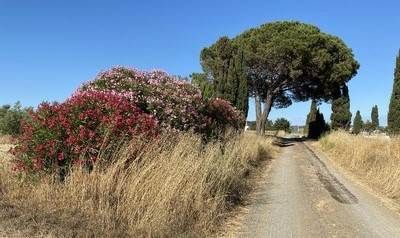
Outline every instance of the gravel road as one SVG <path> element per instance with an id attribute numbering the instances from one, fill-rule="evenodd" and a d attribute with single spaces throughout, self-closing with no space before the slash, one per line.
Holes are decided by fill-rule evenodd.
<path id="1" fill-rule="evenodd" d="M 376 197 L 346 177 L 331 164 L 329 160 L 320 155 L 318 156 L 302 142 L 291 142 L 282 145 L 282 154 L 272 162 L 272 169 L 268 177 L 262 183 L 260 188 L 262 192 L 258 194 L 254 202 L 250 207 L 241 229 L 237 232 L 236 237 L 272 237 L 276 238 L 295 237 L 348 237 L 355 238 L 380 237 L 385 238 L 400 237 L 400 216 L 395 212 L 387 207 Z"/>

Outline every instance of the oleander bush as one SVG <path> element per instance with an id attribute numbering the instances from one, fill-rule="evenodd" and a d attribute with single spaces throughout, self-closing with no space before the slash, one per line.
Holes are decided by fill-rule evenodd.
<path id="1" fill-rule="evenodd" d="M 204 105 L 200 91 L 195 87 L 185 81 L 176 79 L 161 71 L 145 72 L 121 67 L 117 67 L 101 73 L 92 81 L 82 86 L 80 90 L 84 91 L 89 90 L 111 91 L 123 94 L 144 111 L 153 115 L 159 120 L 160 126 L 178 130 L 185 130 L 196 127 L 201 116 L 199 112 Z"/>
<path id="2" fill-rule="evenodd" d="M 99 151 L 103 152 L 102 158 L 110 157 L 118 145 L 135 138 L 141 140 L 150 140 L 162 131 L 168 133 L 174 133 L 182 131 L 191 131 L 200 135 L 206 141 L 214 139 L 221 139 L 227 131 L 236 131 L 241 130 L 245 122 L 243 115 L 228 102 L 222 99 L 203 99 L 199 89 L 187 82 L 177 79 L 159 71 L 147 72 L 120 67 L 116 67 L 101 73 L 93 80 L 80 87 L 72 96 L 62 103 L 43 103 L 23 122 L 21 135 L 18 140 L 18 144 L 14 151 L 16 157 L 14 170 L 18 171 L 39 172 L 60 172 L 62 178 L 72 165 L 83 165 L 90 169 L 99 156 Z"/>
<path id="3" fill-rule="evenodd" d="M 245 123 L 245 119 L 241 112 L 237 110 L 228 102 L 222 99 L 209 99 L 203 98 L 199 89 L 193 85 L 185 81 L 177 79 L 161 71 L 146 72 L 120 67 L 115 67 L 98 75 L 96 79 L 82 86 L 80 90 L 111 90 L 125 95 L 143 110 L 155 116 L 159 120 L 161 127 L 183 131 L 192 129 L 196 132 L 202 133 L 210 136 L 223 132 L 228 128 L 237 130 L 243 128 Z"/>
<path id="4" fill-rule="evenodd" d="M 22 128 L 22 134 L 19 138 L 18 146 L 13 150 L 17 156 L 15 170 L 35 172 L 42 171 L 54 172 L 60 168 L 68 167 L 73 164 L 90 166 L 98 157 L 100 149 L 105 153 L 112 153 L 116 142 L 125 140 L 131 140 L 133 136 L 140 135 L 144 138 L 149 138 L 157 135 L 157 120 L 151 115 L 144 112 L 125 97 L 110 91 L 78 91 L 63 103 L 42 103 L 32 115 L 29 120 L 24 122 Z"/>
<path id="5" fill-rule="evenodd" d="M 200 132 L 208 138 L 221 138 L 225 134 L 227 130 L 239 130 L 245 127 L 245 119 L 242 113 L 232 106 L 230 102 L 219 98 L 212 98 L 207 101 L 204 108 L 202 112 L 203 118 L 203 122 L 201 127 L 199 128 Z"/>

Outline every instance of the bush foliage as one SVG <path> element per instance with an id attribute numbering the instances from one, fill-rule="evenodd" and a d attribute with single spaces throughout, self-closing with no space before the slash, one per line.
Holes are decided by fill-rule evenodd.
<path id="1" fill-rule="evenodd" d="M 20 134 L 21 128 L 20 123 L 21 125 L 21 121 L 27 118 L 29 109 L 25 108 L 22 108 L 21 104 L 17 101 L 12 108 L 10 105 L 3 105 L 0 109 L 0 133 L 6 135 L 16 136 L 16 135 Z"/>
<path id="2" fill-rule="evenodd" d="M 63 103 L 42 103 L 37 110 L 31 113 L 31 117 L 23 123 L 22 134 L 19 139 L 19 144 L 14 151 L 17 156 L 15 169 L 19 171 L 48 171 L 63 170 L 74 164 L 91 166 L 99 156 L 99 150 L 110 154 L 121 141 L 141 138 L 150 139 L 157 135 L 161 131 L 173 132 L 190 130 L 201 135 L 206 139 L 217 138 L 228 130 L 240 130 L 244 125 L 244 116 L 228 102 L 221 99 L 203 99 L 198 89 L 187 82 L 175 79 L 163 72 L 156 71 L 150 72 L 144 72 L 133 69 L 118 67 L 101 73 L 92 81 L 85 84 Z"/>
<path id="3" fill-rule="evenodd" d="M 273 126 L 274 130 L 281 130 L 287 132 L 291 132 L 291 128 L 289 127 L 291 127 L 290 123 L 287 119 L 283 118 L 279 118 L 274 122 Z"/>
<path id="4" fill-rule="evenodd" d="M 200 91 L 195 87 L 184 81 L 176 79 L 160 71 L 144 72 L 133 69 L 129 69 L 121 67 L 117 67 L 101 73 L 92 81 L 82 86 L 80 91 L 112 91 L 125 96 L 143 110 L 154 115 L 159 121 L 162 126 L 179 130 L 186 130 L 194 126 L 200 117 L 199 110 L 203 103 Z"/>
<path id="5" fill-rule="evenodd" d="M 53 171 L 58 168 L 68 166 L 72 164 L 90 164 L 96 160 L 99 155 L 99 151 L 119 140 L 126 138 L 131 138 L 135 135 L 153 136 L 156 135 L 157 120 L 151 115 L 145 113 L 126 98 L 111 92 L 89 91 L 76 93 L 65 102 L 61 104 L 55 103 L 51 104 L 47 103 L 43 103 L 38 107 L 37 111 L 31 114 L 31 118 L 23 124 L 22 128 L 23 132 L 19 139 L 19 144 L 14 151 L 18 156 L 17 165 L 15 169 L 19 170 L 36 171 Z"/>
<path id="6" fill-rule="evenodd" d="M 191 130 L 204 135 L 207 137 L 222 133 L 227 129 L 241 129 L 245 123 L 245 119 L 241 112 L 233 107 L 229 102 L 219 98 L 210 99 L 202 97 L 200 90 L 196 87 L 189 83 L 175 78 L 161 71 L 146 72 L 120 67 L 116 67 L 101 73 L 92 81 L 82 86 L 81 90 L 97 90 L 104 91 L 111 90 L 126 96 L 144 111 L 153 115 L 158 119 L 161 127 L 163 128 L 182 131 Z"/>

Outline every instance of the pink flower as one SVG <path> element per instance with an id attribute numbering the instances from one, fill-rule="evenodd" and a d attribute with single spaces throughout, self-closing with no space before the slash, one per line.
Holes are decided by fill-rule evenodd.
<path id="1" fill-rule="evenodd" d="M 62 152 L 58 153 L 57 157 L 58 161 L 63 161 L 64 159 L 64 154 L 65 153 Z"/>

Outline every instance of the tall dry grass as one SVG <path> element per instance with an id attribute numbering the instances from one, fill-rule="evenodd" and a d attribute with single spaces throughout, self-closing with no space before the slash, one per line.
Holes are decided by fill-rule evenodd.
<path id="1" fill-rule="evenodd" d="M 166 137 L 157 142 L 147 146 L 146 151 L 138 152 L 138 145 L 134 143 L 122 147 L 114 156 L 116 163 L 106 168 L 95 167 L 91 173 L 81 170 L 73 170 L 63 185 L 47 176 L 31 183 L 24 182 L 12 175 L 7 168 L 0 169 L 0 221 L 0 226 L 7 227 L 10 234 L 16 229 L 29 236 L 37 235 L 63 237 L 77 236 L 82 237 L 92 236 L 97 237 L 203 237 L 211 234 L 217 230 L 234 206 L 239 203 L 249 191 L 250 187 L 247 178 L 248 174 L 258 166 L 261 161 L 269 158 L 269 153 L 272 149 L 269 141 L 254 135 L 242 135 L 231 139 L 227 144 L 215 143 L 204 145 L 199 137 L 189 134 L 184 134 L 177 137 Z"/>
<path id="2" fill-rule="evenodd" d="M 325 151 L 329 154 L 331 159 L 335 161 L 342 167 L 349 170 L 357 175 L 383 194 L 393 199 L 400 200 L 400 138 L 392 138 L 376 137 L 376 138 L 351 135 L 344 132 L 334 132 L 324 137 L 320 140 L 320 144 Z"/>

